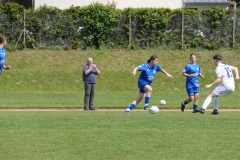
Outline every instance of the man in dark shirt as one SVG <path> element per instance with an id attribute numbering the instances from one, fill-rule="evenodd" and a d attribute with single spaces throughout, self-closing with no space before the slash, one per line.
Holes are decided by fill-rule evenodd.
<path id="1" fill-rule="evenodd" d="M 95 110 L 94 106 L 93 105 L 93 101 L 95 92 L 96 76 L 100 74 L 100 72 L 97 68 L 96 64 L 93 63 L 93 59 L 92 58 L 88 58 L 87 60 L 87 64 L 83 67 L 83 78 L 85 91 L 84 104 L 84 110 L 86 111 L 91 110 Z"/>

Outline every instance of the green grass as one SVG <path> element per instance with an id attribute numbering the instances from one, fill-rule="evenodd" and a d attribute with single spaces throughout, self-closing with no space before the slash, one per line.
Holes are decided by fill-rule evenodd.
<path id="1" fill-rule="evenodd" d="M 44 108 L 42 109 L 51 108 L 73 108 L 77 109 L 78 108 L 83 109 L 84 99 L 84 93 L 80 92 L 72 93 L 35 93 L 13 92 L 15 93 L 9 92 L 1 92 L 0 94 L 1 108 L 9 109 L 10 108 Z M 94 101 L 94 106 L 98 109 L 124 109 L 135 99 L 137 95 L 137 91 L 134 93 L 96 93 Z M 166 94 L 154 93 L 151 98 L 149 106 L 156 105 L 163 109 L 179 109 L 181 104 L 187 97 L 187 93 L 177 94 L 179 93 L 171 94 Z M 240 106 L 238 99 L 240 95 L 236 93 L 232 93 L 234 94 L 224 97 L 220 97 L 220 104 L 219 108 L 220 110 L 224 108 L 229 109 L 234 108 L 239 110 Z M 203 104 L 203 100 L 204 101 L 208 94 L 202 92 L 199 102 L 199 108 Z M 144 105 L 144 99 L 135 107 L 138 109 L 142 109 Z M 161 99 L 165 99 L 168 104 L 164 106 L 160 106 L 159 103 Z M 192 102 L 185 107 L 188 109 L 192 109 Z M 213 108 L 212 104 L 207 108 Z"/>
<path id="2" fill-rule="evenodd" d="M 1 85 L 0 97 L 0 159 L 19 160 L 41 160 L 80 159 L 87 160 L 92 159 L 96 160 L 117 159 L 141 160 L 152 159 L 190 160 L 210 159 L 234 160 L 240 159 L 239 147 L 240 127 L 239 123 L 240 119 L 239 112 L 224 112 L 222 109 L 239 108 L 240 81 L 236 81 L 236 90 L 232 95 L 220 98 L 220 116 L 211 116 L 212 104 L 204 115 L 192 113 L 188 111 L 183 113 L 180 110 L 180 103 L 187 98 L 185 87 L 185 79 L 181 74 L 184 67 L 189 61 L 189 55 L 194 52 L 197 56 L 197 61 L 201 66 L 205 79 L 200 80 L 201 87 L 211 82 L 215 79 L 214 67 L 212 61 L 212 56 L 217 53 L 222 52 L 225 62 L 240 68 L 239 63 L 240 55 L 238 51 L 161 51 L 154 50 L 124 51 L 62 51 L 26 50 L 7 53 L 6 65 L 11 65 L 12 69 L 3 73 L 0 77 Z M 128 115 L 124 115 L 123 111 L 136 97 L 138 92 L 137 83 L 138 74 L 135 78 L 131 74 L 133 68 L 145 62 L 153 53 L 159 57 L 159 64 L 176 78 L 170 79 L 160 73 L 152 83 L 153 90 L 150 105 L 159 105 L 159 101 L 164 98 L 168 105 L 160 107 L 160 113 L 156 115 L 151 115 L 146 111 L 142 111 L 143 101 Z M 88 57 L 92 57 L 101 71 L 101 75 L 97 77 L 97 84 L 94 106 L 98 109 L 104 108 L 109 109 L 120 109 L 120 111 L 113 110 L 109 111 L 83 112 L 77 110 L 71 111 L 34 111 L 28 112 L 23 110 L 5 111 L 1 109 L 22 108 L 79 108 L 83 109 L 83 83 L 81 79 L 82 69 Z M 199 105 L 201 105 L 211 90 L 201 88 Z M 192 109 L 192 103 L 187 105 L 187 109 Z M 176 111 L 170 109 L 178 109 Z"/>
<path id="3" fill-rule="evenodd" d="M 135 160 L 158 159 L 184 160 L 201 159 L 207 159 L 236 160 L 240 158 L 239 146 L 240 130 L 239 123 L 240 117 L 238 112 L 220 112 L 219 116 L 211 115 L 209 111 L 204 114 L 193 114 L 190 112 L 174 112 L 176 111 L 167 112 L 163 111 L 153 116 L 146 111 L 132 111 L 130 115 L 124 115 L 123 112 L 112 111 L 80 112 L 64 112 L 60 111 L 56 112 L 6 112 L 0 111 L 0 143 L 0 155 L 1 159 L 36 160 L 85 159 L 93 159 L 98 160 L 109 159 L 120 160 L 124 159 Z"/>
<path id="4" fill-rule="evenodd" d="M 11 66 L 12 70 L 8 71 L 4 71 L 0 77 L 1 83 L 1 92 L 53 92 L 57 93 L 74 92 L 79 92 L 83 91 L 82 73 L 82 69 L 85 64 L 88 57 L 92 57 L 102 74 L 97 77 L 97 93 L 107 93 L 111 92 L 124 93 L 133 92 L 137 91 L 137 80 L 139 73 L 134 77 L 131 75 L 133 68 L 147 61 L 152 54 L 159 56 L 159 65 L 175 77 L 174 79 L 169 79 L 161 73 L 157 75 L 153 83 L 153 87 L 154 93 L 185 93 L 185 78 L 181 74 L 186 64 L 189 63 L 189 57 L 190 53 L 195 53 L 197 56 L 197 61 L 201 66 L 202 72 L 205 76 L 205 79 L 201 79 L 200 82 L 202 86 L 211 82 L 216 79 L 215 71 L 215 67 L 213 63 L 212 56 L 220 51 L 223 56 L 223 62 L 236 66 L 240 68 L 238 59 L 240 59 L 240 54 L 236 51 L 227 50 L 219 51 L 169 51 L 147 50 L 136 50 L 132 51 L 120 50 L 106 51 L 108 50 L 70 51 L 59 51 L 37 50 L 23 50 L 25 51 L 7 52 L 6 64 Z M 240 81 L 237 81 L 237 91 L 239 94 Z"/>
<path id="5" fill-rule="evenodd" d="M 224 58 L 223 62 L 236 66 L 240 68 L 239 64 L 240 54 L 236 51 L 191 51 L 178 51 L 136 50 L 131 51 L 123 50 L 117 50 L 109 51 L 105 50 L 73 51 L 28 50 L 23 51 L 9 52 L 7 54 L 6 65 L 11 65 L 12 69 L 9 71 L 4 71 L 0 77 L 1 83 L 1 93 L 0 91 L 1 108 L 74 108 L 83 107 L 84 86 L 82 80 L 82 68 L 85 64 L 88 57 L 93 57 L 94 61 L 97 65 L 101 72 L 101 75 L 97 76 L 95 103 L 96 108 L 124 108 L 130 104 L 136 97 L 138 92 L 137 81 L 139 73 L 134 77 L 131 75 L 133 68 L 147 61 L 151 55 L 156 54 L 159 58 L 159 65 L 175 77 L 171 80 L 161 73 L 159 73 L 152 84 L 153 90 L 153 94 L 149 105 L 157 105 L 161 99 L 167 100 L 167 108 L 178 108 L 179 104 L 187 98 L 185 87 L 185 78 L 181 74 L 184 67 L 189 61 L 189 54 L 194 52 L 197 56 L 197 61 L 201 66 L 205 79 L 200 79 L 201 90 L 200 99 L 200 105 L 212 89 L 204 89 L 203 86 L 212 82 L 216 77 L 212 57 L 215 54 L 221 52 Z M 239 103 L 236 101 L 240 92 L 240 81 L 236 81 L 236 90 L 234 94 L 223 99 L 220 104 L 225 108 L 239 108 Z M 142 108 L 142 104 L 136 107 Z M 191 108 L 190 104 L 188 107 Z"/>

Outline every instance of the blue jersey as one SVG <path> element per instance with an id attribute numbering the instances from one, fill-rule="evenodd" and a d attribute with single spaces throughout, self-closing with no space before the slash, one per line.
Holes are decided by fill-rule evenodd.
<path id="1" fill-rule="evenodd" d="M 4 66 L 5 60 L 5 49 L 4 48 L 0 48 L 0 76 L 2 74 L 2 70 Z"/>
<path id="2" fill-rule="evenodd" d="M 186 89 L 194 88 L 199 87 L 198 75 L 201 73 L 200 68 L 200 67 L 197 63 L 193 64 L 190 63 L 186 65 L 182 73 L 190 74 L 194 74 L 195 75 L 191 77 L 187 77 L 186 80 Z"/>
<path id="3" fill-rule="evenodd" d="M 156 76 L 156 72 L 159 72 L 163 69 L 158 65 L 156 65 L 152 67 L 147 63 L 145 63 L 139 66 L 138 67 L 138 71 L 141 71 L 141 73 L 138 79 L 139 82 L 142 81 L 148 82 L 146 83 L 150 85 L 155 77 Z"/>

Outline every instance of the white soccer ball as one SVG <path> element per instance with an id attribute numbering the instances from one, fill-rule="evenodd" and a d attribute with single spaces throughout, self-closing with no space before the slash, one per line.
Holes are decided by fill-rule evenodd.
<path id="1" fill-rule="evenodd" d="M 166 105 L 166 101 L 165 100 L 161 100 L 160 103 L 160 105 Z"/>
<path id="2" fill-rule="evenodd" d="M 159 108 L 156 106 L 151 106 L 149 110 L 150 114 L 157 114 L 159 112 Z"/>

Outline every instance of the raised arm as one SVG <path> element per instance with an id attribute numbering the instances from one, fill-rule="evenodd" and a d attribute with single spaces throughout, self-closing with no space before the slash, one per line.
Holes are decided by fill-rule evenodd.
<path id="1" fill-rule="evenodd" d="M 96 69 L 96 74 L 99 75 L 100 75 L 100 69 L 99 71 L 96 65 L 96 64 L 91 65 Z"/>
<path id="2" fill-rule="evenodd" d="M 87 75 L 92 71 L 93 67 L 94 66 L 90 66 L 84 73 L 86 74 L 84 75 Z"/>

